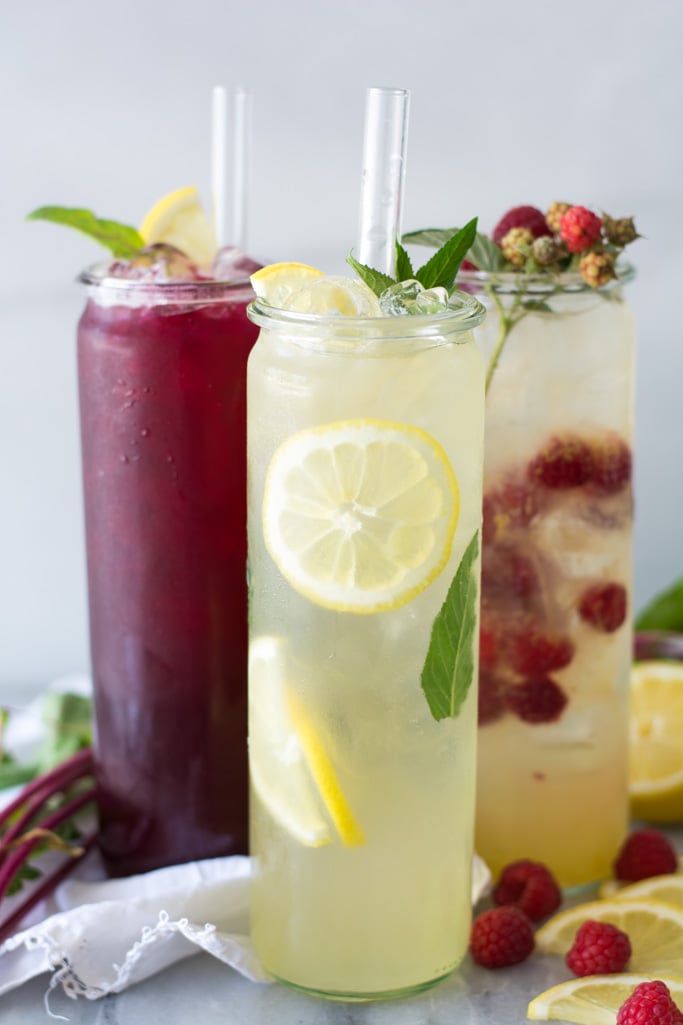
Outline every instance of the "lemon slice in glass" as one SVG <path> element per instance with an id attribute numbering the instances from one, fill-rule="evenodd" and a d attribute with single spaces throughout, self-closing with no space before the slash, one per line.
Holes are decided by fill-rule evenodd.
<path id="1" fill-rule="evenodd" d="M 197 187 L 189 186 L 167 194 L 154 205 L 144 218 L 140 228 L 140 233 L 146 244 L 165 243 L 173 246 L 182 251 L 199 267 L 208 268 L 216 255 L 217 247 L 214 229 L 201 204 Z"/>
<path id="2" fill-rule="evenodd" d="M 323 272 L 303 263 L 289 262 L 283 262 L 264 266 L 249 277 L 255 294 L 260 298 L 265 299 L 271 306 L 279 308 L 286 308 L 291 296 L 304 286 L 315 280 L 324 277 Z"/>
<path id="3" fill-rule="evenodd" d="M 287 439 L 273 455 L 267 474 L 263 507 L 263 529 L 266 546 L 277 566 L 295 590 L 318 605 L 343 612 L 374 613 L 397 608 L 408 603 L 437 577 L 448 561 L 459 513 L 459 487 L 445 451 L 432 436 L 420 428 L 381 420 L 359 419 L 333 422 L 299 432 Z"/>
<path id="4" fill-rule="evenodd" d="M 631 674 L 630 755 L 630 780 L 629 789 L 632 815 L 649 822 L 672 823 L 683 821 L 683 662 L 645 661 L 634 664 Z"/>
<path id="5" fill-rule="evenodd" d="M 542 953 L 566 954 L 571 947 L 577 931 L 584 922 L 591 920 L 610 923 L 625 932 L 630 939 L 632 950 L 629 966 L 633 971 L 647 973 L 665 973 L 683 977 L 683 908 L 657 901 L 611 899 L 582 904 L 557 914 L 542 926 L 536 933 L 537 949 Z"/>
<path id="6" fill-rule="evenodd" d="M 580 1025 L 614 1025 L 618 1009 L 631 995 L 636 986 L 643 982 L 659 979 L 667 985 L 672 998 L 679 1008 L 683 1010 L 683 979 L 665 975 L 643 975 L 631 973 L 574 978 L 548 989 L 532 1000 L 527 1009 L 527 1017 L 532 1020 L 540 1021 L 559 1020 Z"/>
<path id="7" fill-rule="evenodd" d="M 335 830 L 344 846 L 355 846 L 364 842 L 363 834 L 340 787 L 332 761 L 307 709 L 287 684 L 287 645 L 279 638 L 263 637 L 251 642 L 249 660 L 249 753 L 252 784 L 259 797 L 275 820 L 292 836 L 306 846 L 316 847 L 332 842 Z"/>

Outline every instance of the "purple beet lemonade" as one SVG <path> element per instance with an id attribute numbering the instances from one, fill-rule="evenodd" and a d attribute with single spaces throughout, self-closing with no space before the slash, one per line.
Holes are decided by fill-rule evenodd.
<path id="1" fill-rule="evenodd" d="M 95 700 L 97 774 L 101 849 L 110 872 L 120 875 L 199 858 L 242 853 L 247 851 L 247 786 L 246 713 L 247 642 L 245 394 L 246 361 L 258 333 L 244 312 L 253 295 L 247 282 L 205 280 L 179 253 L 153 247 L 131 260 L 119 261 L 83 274 L 88 301 L 77 331 L 92 665 Z"/>

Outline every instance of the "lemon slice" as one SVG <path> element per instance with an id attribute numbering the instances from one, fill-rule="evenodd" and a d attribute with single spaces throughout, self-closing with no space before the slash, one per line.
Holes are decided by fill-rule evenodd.
<path id="1" fill-rule="evenodd" d="M 538 1021 L 559 1020 L 580 1025 L 614 1025 L 618 1009 L 631 995 L 636 986 L 643 982 L 659 979 L 665 983 L 679 1009 L 683 1009 L 683 978 L 663 975 L 643 975 L 631 973 L 619 973 L 610 975 L 575 978 L 544 991 L 528 1005 L 527 1018 Z"/>
<path id="2" fill-rule="evenodd" d="M 216 255 L 217 245 L 214 230 L 201 204 L 197 188 L 192 185 L 175 191 L 166 195 L 156 203 L 146 215 L 140 227 L 140 233 L 146 244 L 165 243 L 174 246 L 184 252 L 198 267 L 209 267 Z"/>
<path id="3" fill-rule="evenodd" d="M 283 262 L 264 266 L 250 276 L 252 287 L 257 296 L 264 299 L 274 307 L 285 308 L 292 295 L 304 286 L 319 278 L 324 277 L 323 272 L 303 263 L 289 262 Z"/>
<path id="4" fill-rule="evenodd" d="M 612 878 L 605 880 L 599 887 L 598 894 L 601 899 L 616 898 L 627 890 L 644 885 L 651 884 L 653 891 L 648 895 L 672 903 L 678 903 L 678 901 L 664 896 L 664 881 L 676 880 L 671 891 L 675 893 L 678 887 L 678 878 L 683 879 L 683 855 L 679 855 L 677 874 L 669 874 L 645 879 L 633 884 L 627 884 Z M 662 896 L 656 895 L 655 890 L 662 886 Z"/>
<path id="5" fill-rule="evenodd" d="M 676 874 L 672 873 L 647 878 L 631 884 L 625 885 L 615 889 L 611 894 L 613 900 L 653 900 L 662 901 L 683 908 L 683 874 Z"/>
<path id="6" fill-rule="evenodd" d="M 374 613 L 404 606 L 433 581 L 448 561 L 459 511 L 459 494 L 456 479 L 445 452 L 433 437 L 420 428 L 380 420 L 358 419 L 330 423 L 299 432 L 286 440 L 274 454 L 267 473 L 263 511 L 264 542 L 279 569 L 295 590 L 320 606 L 351 613 Z"/>
<path id="7" fill-rule="evenodd" d="M 630 763 L 630 790 L 631 810 L 634 817 L 650 822 L 671 823 L 683 821 L 683 662 L 647 661 L 634 664 L 631 674 Z"/>
<path id="8" fill-rule="evenodd" d="M 306 846 L 317 847 L 333 841 L 330 819 L 344 845 L 353 846 L 363 842 L 363 836 L 340 787 L 332 762 L 303 704 L 287 687 L 286 646 L 283 640 L 271 637 L 262 637 L 251 643 L 249 659 L 249 752 L 252 783 L 261 800 L 279 824 L 294 838 Z"/>
<path id="9" fill-rule="evenodd" d="M 584 922 L 591 920 L 611 923 L 628 934 L 633 952 L 628 965 L 633 971 L 647 973 L 666 973 L 683 977 L 683 909 L 660 901 L 634 900 L 630 901 L 613 899 L 582 904 L 557 914 L 541 927 L 536 934 L 537 949 L 541 952 L 565 955 L 571 947 L 577 931 Z"/>

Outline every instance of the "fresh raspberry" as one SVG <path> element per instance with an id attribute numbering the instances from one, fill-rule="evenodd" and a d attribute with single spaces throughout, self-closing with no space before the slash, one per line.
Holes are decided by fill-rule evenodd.
<path id="1" fill-rule="evenodd" d="M 532 249 L 532 255 L 537 264 L 542 267 L 547 267 L 557 262 L 563 257 L 567 255 L 566 247 L 550 236 L 543 236 L 533 241 Z"/>
<path id="2" fill-rule="evenodd" d="M 529 919 L 524 913 L 514 906 L 504 906 L 482 912 L 475 920 L 472 927 L 470 941 L 470 949 L 473 960 L 478 964 L 488 968 L 506 967 L 524 961 L 533 951 L 535 944 L 533 927 Z"/>
<path id="3" fill-rule="evenodd" d="M 628 935 L 612 924 L 588 919 L 577 931 L 573 944 L 565 959 L 567 966 L 577 976 L 616 973 L 624 970 L 631 956 L 631 945 Z"/>
<path id="4" fill-rule="evenodd" d="M 532 233 L 527 228 L 519 227 L 517 228 L 511 228 L 505 235 L 500 243 L 503 255 L 509 262 L 518 267 L 522 267 L 525 263 L 529 254 L 534 238 Z"/>
<path id="5" fill-rule="evenodd" d="M 630 482 L 632 474 L 632 461 L 631 450 L 624 440 L 615 434 L 608 434 L 592 444 L 593 462 L 593 469 L 590 482 L 592 489 L 607 494 L 614 494 L 619 492 Z"/>
<path id="6" fill-rule="evenodd" d="M 561 891 L 549 869 L 543 864 L 529 860 L 520 860 L 505 866 L 492 893 L 493 900 L 496 905 L 515 906 L 525 913 L 532 921 L 538 921 L 548 916 L 558 909 L 562 901 Z"/>
<path id="7" fill-rule="evenodd" d="M 594 466 L 594 457 L 590 446 L 582 439 L 574 435 L 567 435 L 552 438 L 534 458 L 530 463 L 527 470 L 529 478 L 541 482 L 546 488 L 557 489 L 567 489 L 582 486 L 591 479 Z"/>
<path id="8" fill-rule="evenodd" d="M 559 234 L 562 218 L 572 205 L 565 202 L 553 202 L 546 213 L 545 218 L 546 223 L 551 232 L 555 234 Z"/>
<path id="9" fill-rule="evenodd" d="M 683 1025 L 683 1014 L 673 1000 L 665 983 L 659 980 L 639 983 L 617 1012 L 616 1025 Z"/>
<path id="10" fill-rule="evenodd" d="M 634 882 L 653 876 L 678 872 L 678 859 L 674 847 L 663 833 L 653 828 L 645 828 L 632 832 L 622 846 L 614 865 L 614 874 L 619 881 Z"/>
<path id="11" fill-rule="evenodd" d="M 534 239 L 551 233 L 546 223 L 545 215 L 535 207 L 527 205 L 522 205 L 511 209 L 503 216 L 497 224 L 492 234 L 493 241 L 500 245 L 505 235 L 513 228 L 523 228 L 529 230 Z"/>
<path id="12" fill-rule="evenodd" d="M 559 233 L 560 237 L 571 253 L 579 253 L 588 248 L 600 239 L 602 227 L 602 219 L 583 206 L 572 206 L 564 214 L 561 219 Z"/>
<path id="13" fill-rule="evenodd" d="M 605 252 L 595 252 L 591 251 L 582 255 L 579 266 L 579 271 L 582 278 L 590 287 L 595 288 L 603 287 L 617 277 L 615 266 L 615 259 L 613 254 Z"/>
<path id="14" fill-rule="evenodd" d="M 568 697 L 561 687 L 550 677 L 543 676 L 530 679 L 508 688 L 504 695 L 505 706 L 525 722 L 533 724 L 539 724 L 557 721 L 561 716 L 568 701 Z"/>
<path id="15" fill-rule="evenodd" d="M 485 494 L 483 502 L 483 539 L 485 544 L 504 539 L 510 529 L 529 526 L 540 508 L 538 491 L 533 480 L 509 475 L 498 489 Z"/>
<path id="16" fill-rule="evenodd" d="M 573 660 L 574 646 L 569 638 L 561 634 L 543 632 L 537 624 L 532 622 L 511 634 L 506 643 L 507 654 L 512 667 L 519 675 L 532 677 L 541 676 L 547 672 L 564 668 Z"/>
<path id="17" fill-rule="evenodd" d="M 505 704 L 503 698 L 504 685 L 500 678 L 485 668 L 481 668 L 479 672 L 478 707 L 478 725 L 482 726 L 497 721 L 505 714 Z"/>
<path id="18" fill-rule="evenodd" d="M 626 217 L 615 219 L 603 214 L 603 228 L 606 239 L 610 244 L 622 247 L 634 241 L 640 237 L 635 227 L 634 219 Z"/>
<path id="19" fill-rule="evenodd" d="M 480 625 L 479 638 L 479 657 L 480 665 L 485 668 L 491 668 L 495 665 L 497 658 L 497 642 L 495 633 L 492 628 L 482 621 Z"/>
<path id="20" fill-rule="evenodd" d="M 591 585 L 582 595 L 579 605 L 579 614 L 583 620 L 602 632 L 611 633 L 619 629 L 626 619 L 627 605 L 627 591 L 621 584 L 613 583 Z"/>
<path id="21" fill-rule="evenodd" d="M 540 587 L 538 575 L 532 561 L 529 557 L 512 546 L 506 545 L 490 545 L 483 551 L 481 584 L 482 596 L 499 604 L 501 600 L 507 599 L 524 601 L 538 592 Z"/>

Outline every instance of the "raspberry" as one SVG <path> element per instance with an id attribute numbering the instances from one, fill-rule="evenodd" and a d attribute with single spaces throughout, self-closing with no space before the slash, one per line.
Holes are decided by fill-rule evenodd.
<path id="1" fill-rule="evenodd" d="M 529 598 L 539 591 L 539 579 L 533 563 L 529 557 L 511 546 L 489 545 L 483 552 L 481 586 L 483 598 L 492 599 L 497 603 L 506 598 L 514 600 Z"/>
<path id="2" fill-rule="evenodd" d="M 538 921 L 548 916 L 558 909 L 562 901 L 561 892 L 554 878 L 545 865 L 529 860 L 519 860 L 508 865 L 504 868 L 493 891 L 493 900 L 496 905 L 515 906 L 525 913 L 532 921 Z"/>
<path id="3" fill-rule="evenodd" d="M 584 592 L 579 602 L 579 613 L 582 619 L 602 632 L 611 633 L 617 630 L 625 622 L 627 609 L 627 591 L 621 584 L 613 583 L 593 585 Z"/>
<path id="4" fill-rule="evenodd" d="M 683 1014 L 672 999 L 668 988 L 665 983 L 659 980 L 655 980 L 641 983 L 635 987 L 628 999 L 622 1004 L 617 1013 L 616 1025 L 683 1025 Z"/>
<path id="5" fill-rule="evenodd" d="M 498 222 L 492 234 L 493 241 L 500 245 L 505 235 L 513 228 L 523 228 L 529 230 L 533 238 L 551 234 L 542 211 L 532 206 L 524 205 L 510 209 Z"/>
<path id="6" fill-rule="evenodd" d="M 504 258 L 515 266 L 522 267 L 525 263 L 533 242 L 533 234 L 526 228 L 521 227 L 517 228 L 511 228 L 505 235 L 501 241 L 501 247 Z"/>
<path id="7" fill-rule="evenodd" d="M 535 944 L 533 928 L 529 918 L 515 906 L 504 906 L 482 912 L 475 920 L 472 927 L 470 941 L 470 948 L 473 959 L 476 963 L 488 968 L 506 967 L 524 961 L 533 951 Z"/>
<path id="8" fill-rule="evenodd" d="M 567 966 L 577 976 L 616 973 L 624 970 L 631 956 L 631 946 L 629 938 L 625 932 L 608 923 L 588 919 L 577 931 L 573 944 L 565 959 Z"/>
<path id="9" fill-rule="evenodd" d="M 486 493 L 483 502 L 483 539 L 485 544 L 504 538 L 509 529 L 529 526 L 539 509 L 538 492 L 533 481 L 511 475 L 506 478 L 501 488 Z"/>
<path id="10" fill-rule="evenodd" d="M 559 243 L 550 236 L 543 236 L 533 241 L 532 249 L 532 255 L 537 264 L 543 267 L 550 266 L 566 255 L 566 249 L 563 244 Z"/>
<path id="11" fill-rule="evenodd" d="M 602 222 L 600 218 L 585 207 L 581 206 L 571 206 L 563 215 L 560 222 L 559 235 L 571 253 L 578 253 L 588 248 L 600 239 L 602 226 Z"/>
<path id="12" fill-rule="evenodd" d="M 607 215 L 603 215 L 603 228 L 606 239 L 611 244 L 622 247 L 632 242 L 640 237 L 635 227 L 634 219 L 625 217 L 624 218 L 614 219 Z"/>
<path id="13" fill-rule="evenodd" d="M 646 828 L 633 832 L 625 841 L 614 864 L 614 874 L 619 881 L 634 882 L 653 876 L 677 872 L 678 862 L 676 851 L 666 836 L 656 829 Z"/>
<path id="14" fill-rule="evenodd" d="M 485 668 L 490 668 L 495 664 L 497 657 L 497 643 L 495 633 L 489 626 L 482 622 L 480 626 L 479 637 L 479 655 L 480 665 Z"/>
<path id="15" fill-rule="evenodd" d="M 557 683 L 549 677 L 538 677 L 524 681 L 509 688 L 504 695 L 505 706 L 523 721 L 533 724 L 538 724 L 556 721 L 560 718 L 568 701 L 567 695 Z"/>
<path id="16" fill-rule="evenodd" d="M 570 208 L 573 205 L 565 202 L 553 202 L 546 213 L 545 220 L 548 227 L 552 233 L 559 233 L 561 225 L 561 220 L 563 216 Z"/>
<path id="17" fill-rule="evenodd" d="M 606 494 L 614 494 L 620 491 L 629 483 L 632 473 L 632 458 L 630 449 L 624 440 L 612 433 L 592 444 L 593 462 L 593 469 L 590 483 L 592 488 Z"/>
<path id="18" fill-rule="evenodd" d="M 572 435 L 552 438 L 529 464 L 527 472 L 530 479 L 539 481 L 546 487 L 553 489 L 565 489 L 582 486 L 591 479 L 594 467 L 594 458 L 590 446 L 579 437 Z"/>
<path id="19" fill-rule="evenodd" d="M 617 277 L 614 257 L 611 253 L 590 251 L 582 256 L 579 266 L 579 271 L 584 281 L 592 288 L 598 288 L 604 286 Z"/>
<path id="20" fill-rule="evenodd" d="M 547 672 L 564 668 L 573 660 L 574 646 L 567 636 L 559 634 L 543 633 L 536 623 L 531 623 L 511 636 L 507 645 L 509 661 L 513 669 L 522 676 L 541 676 Z"/>
<path id="21" fill-rule="evenodd" d="M 478 708 L 478 725 L 482 726 L 497 721 L 505 714 L 505 706 L 502 695 L 503 691 L 502 681 L 493 673 L 483 667 L 479 673 Z"/>

